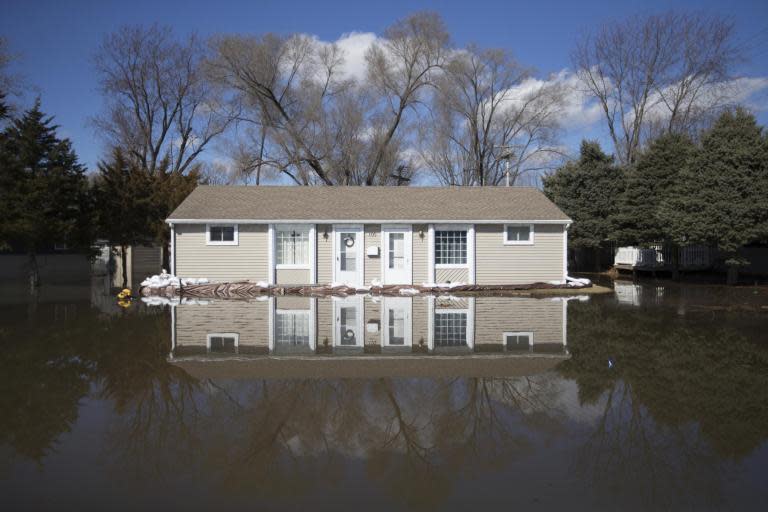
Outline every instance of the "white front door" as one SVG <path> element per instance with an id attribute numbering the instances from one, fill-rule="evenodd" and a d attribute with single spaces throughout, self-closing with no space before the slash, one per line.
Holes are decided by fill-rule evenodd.
<path id="1" fill-rule="evenodd" d="M 412 347 L 412 323 L 411 319 L 412 299 L 403 297 L 384 297 L 382 300 L 382 318 L 383 346 L 388 347 Z"/>
<path id="2" fill-rule="evenodd" d="M 341 347 L 362 347 L 364 334 L 363 329 L 363 296 L 352 296 L 354 297 L 340 298 L 334 297 L 334 346 Z"/>
<path id="3" fill-rule="evenodd" d="M 363 257 L 364 249 L 363 230 L 362 226 L 343 226 L 339 225 L 334 227 L 334 255 L 335 257 L 333 282 L 345 284 L 352 286 L 362 286 L 363 282 Z"/>
<path id="4" fill-rule="evenodd" d="M 412 284 L 412 231 L 410 226 L 382 226 L 382 232 L 383 266 L 383 284 Z"/>

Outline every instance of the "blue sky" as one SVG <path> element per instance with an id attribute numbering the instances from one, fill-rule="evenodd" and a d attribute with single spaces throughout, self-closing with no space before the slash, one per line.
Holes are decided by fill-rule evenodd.
<path id="1" fill-rule="evenodd" d="M 11 70 L 23 76 L 27 94 L 16 102 L 27 107 L 39 93 L 46 113 L 54 114 L 63 134 L 71 138 L 82 161 L 92 169 L 104 150 L 87 120 L 99 111 L 101 103 L 92 64 L 93 53 L 103 36 L 126 24 L 150 24 L 155 22 L 171 26 L 178 33 L 196 32 L 203 36 L 218 33 L 302 32 L 315 35 L 323 40 L 333 41 L 350 32 L 372 32 L 378 34 L 395 20 L 417 10 L 434 10 L 442 15 L 456 45 L 474 42 L 481 46 L 509 48 L 522 63 L 534 67 L 542 78 L 569 67 L 569 54 L 578 35 L 603 22 L 633 14 L 663 11 L 669 8 L 702 10 L 730 17 L 736 23 L 739 39 L 747 46 L 749 60 L 738 67 L 737 74 L 751 77 L 768 77 L 768 4 L 765 0 L 621 1 L 572 0 L 523 2 L 478 0 L 466 1 L 411 1 L 389 0 L 376 2 L 356 1 L 202 1 L 198 0 L 172 1 L 19 1 L 1 0 L 0 34 L 8 39 L 12 50 L 19 58 Z M 600 124 L 566 127 L 565 142 L 573 146 L 584 136 L 603 136 Z M 768 90 L 757 92 L 758 117 L 763 124 L 768 124 Z"/>

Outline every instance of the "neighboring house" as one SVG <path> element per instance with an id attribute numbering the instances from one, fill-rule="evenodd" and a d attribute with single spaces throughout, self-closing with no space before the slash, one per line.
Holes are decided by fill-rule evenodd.
<path id="1" fill-rule="evenodd" d="M 567 227 L 572 221 L 537 189 L 517 187 L 340 187 L 200 186 L 166 219 L 171 227 L 171 271 L 178 276 L 222 282 L 245 280 L 275 284 L 317 284 L 340 283 L 362 286 L 378 282 L 385 284 L 459 283 L 484 285 L 515 284 L 565 280 L 566 272 Z"/>

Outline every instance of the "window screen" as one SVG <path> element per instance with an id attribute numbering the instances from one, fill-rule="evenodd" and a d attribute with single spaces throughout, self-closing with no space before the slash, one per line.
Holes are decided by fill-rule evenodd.
<path id="1" fill-rule="evenodd" d="M 507 226 L 506 231 L 506 241 L 511 242 L 527 242 L 531 240 L 531 227 L 528 225 L 518 225 L 516 226 Z"/>
<path id="2" fill-rule="evenodd" d="M 234 237 L 235 227 L 232 225 L 228 226 L 210 226 L 210 242 L 234 242 Z"/>
<path id="3" fill-rule="evenodd" d="M 275 318 L 275 341 L 277 345 L 288 345 L 292 346 L 305 345 L 309 345 L 309 324 L 310 316 L 308 311 L 277 311 Z"/>
<path id="4" fill-rule="evenodd" d="M 305 265 L 309 263 L 309 227 L 303 227 L 299 228 L 278 228 L 276 231 L 276 257 L 278 265 Z"/>

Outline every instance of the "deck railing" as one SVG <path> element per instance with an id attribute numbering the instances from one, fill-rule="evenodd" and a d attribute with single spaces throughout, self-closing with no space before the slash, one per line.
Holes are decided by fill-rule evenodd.
<path id="1" fill-rule="evenodd" d="M 659 268 L 672 265 L 674 260 L 673 255 L 674 248 L 670 246 L 664 246 L 657 244 L 646 248 L 627 246 L 618 248 L 614 258 L 614 265 L 621 266 L 629 266 L 633 268 Z M 695 245 L 678 248 L 678 263 L 680 268 L 708 268 L 713 264 L 715 252 L 711 247 Z"/>

